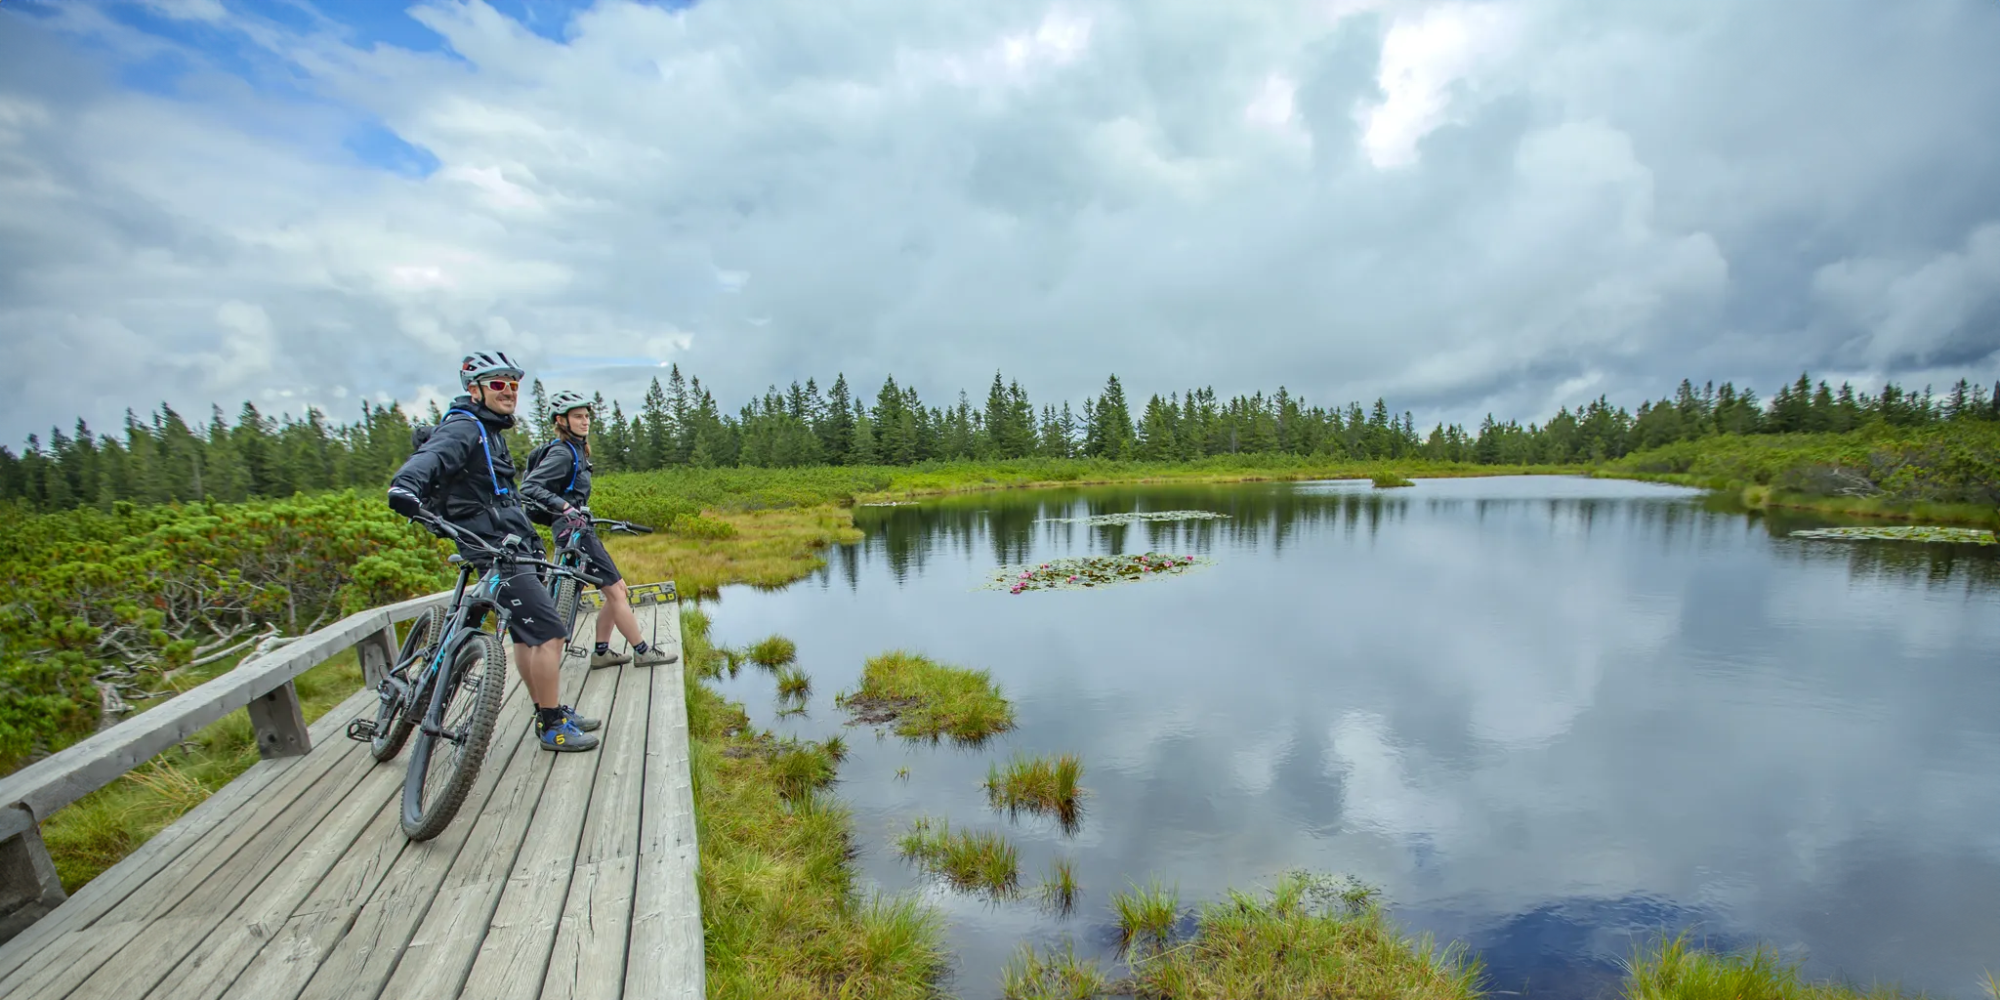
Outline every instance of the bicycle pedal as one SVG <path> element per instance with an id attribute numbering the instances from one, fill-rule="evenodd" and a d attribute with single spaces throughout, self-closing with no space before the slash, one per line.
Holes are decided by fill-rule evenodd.
<path id="1" fill-rule="evenodd" d="M 346 728 L 346 735 L 349 739 L 359 742 L 372 742 L 378 731 L 376 723 L 372 719 L 358 718 L 351 721 Z"/>

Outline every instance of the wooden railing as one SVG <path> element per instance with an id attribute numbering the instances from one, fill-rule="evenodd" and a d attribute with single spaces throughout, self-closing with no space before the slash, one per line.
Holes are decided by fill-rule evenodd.
<path id="1" fill-rule="evenodd" d="M 398 647 L 395 626 L 450 598 L 448 591 L 357 613 L 270 652 L 247 660 L 231 671 L 0 779 L 0 943 L 8 940 L 61 903 L 66 897 L 40 834 L 39 824 L 59 809 L 106 785 L 236 710 L 247 707 L 262 758 L 305 755 L 312 747 L 293 679 L 351 648 L 357 648 L 368 685 L 373 686 L 393 662 Z"/>

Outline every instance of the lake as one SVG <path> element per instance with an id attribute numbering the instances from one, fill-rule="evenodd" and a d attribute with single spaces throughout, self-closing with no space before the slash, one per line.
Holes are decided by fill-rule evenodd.
<path id="1" fill-rule="evenodd" d="M 794 639 L 814 686 L 806 715 L 781 718 L 771 675 L 752 667 L 720 686 L 760 726 L 815 739 L 843 731 L 853 749 L 832 792 L 854 809 L 865 886 L 920 891 L 946 912 L 960 998 L 998 997 L 1001 967 L 1021 941 L 1074 943 L 1119 975 L 1109 893 L 1153 877 L 1178 888 L 1183 907 L 1265 885 L 1287 868 L 1350 874 L 1378 888 L 1403 927 L 1465 942 L 1486 962 L 1489 989 L 1563 998 L 1597 997 L 1616 982 L 1635 942 L 1687 928 L 1719 947 L 1768 942 L 1815 976 L 1882 981 L 1970 999 L 2000 951 L 2000 561 L 1975 546 L 1790 539 L 1788 531 L 1838 521 L 1727 511 L 1687 489 L 1609 480 L 1513 477 L 1427 481 L 1391 491 L 1356 482 L 1008 491 L 855 511 L 866 540 L 830 552 L 827 568 L 781 591 L 734 586 L 709 603 L 718 642 L 739 646 L 775 632 Z M 991 671 L 1016 708 L 1017 728 L 978 751 L 878 738 L 833 706 L 834 694 L 856 687 L 863 659 L 896 647 Z M 1083 894 L 1067 917 L 1028 899 L 999 903 L 937 887 L 898 857 L 893 841 L 920 814 L 1005 833 L 1020 848 L 1023 887 L 1033 887 L 1055 857 L 1073 858 Z M 1088 797 L 1079 829 L 994 812 L 980 787 L 990 764 L 1017 752 L 1081 754 Z M 1085 591 L 1009 593 L 983 588 L 1002 566 L 1066 556 L 1150 551 L 1205 557 L 1184 575 Z M 1099 526 L 1067 520 L 1128 511 L 1219 511 L 1226 519 Z"/>

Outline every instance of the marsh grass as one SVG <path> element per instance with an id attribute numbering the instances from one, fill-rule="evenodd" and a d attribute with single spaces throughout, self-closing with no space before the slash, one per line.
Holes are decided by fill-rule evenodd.
<path id="1" fill-rule="evenodd" d="M 1172 937 L 1178 914 L 1178 890 L 1163 887 L 1155 877 L 1143 888 L 1134 883 L 1129 891 L 1115 892 L 1111 898 L 1111 907 L 1118 920 L 1120 935 L 1120 950 L 1149 946 L 1155 948 L 1163 947 Z"/>
<path id="2" fill-rule="evenodd" d="M 749 660 L 764 668 L 774 670 L 796 662 L 797 646 L 792 640 L 781 635 L 774 634 L 751 645 L 746 654 Z"/>
<path id="3" fill-rule="evenodd" d="M 1060 914 L 1068 914 L 1073 910 L 1079 890 L 1079 885 L 1076 879 L 1073 862 L 1067 858 L 1058 858 L 1053 861 L 1038 890 L 1043 903 Z"/>
<path id="4" fill-rule="evenodd" d="M 1782 962 L 1777 954 L 1761 945 L 1746 953 L 1725 955 L 1699 949 L 1683 934 L 1641 948 L 1626 964 L 1627 975 L 1621 995 L 1627 1000 L 1907 1000 L 1919 996 L 1883 985 L 1864 989 L 1848 985 L 1804 980 L 1797 963 Z M 1991 991 L 1995 986 L 1990 977 L 1986 987 Z"/>
<path id="5" fill-rule="evenodd" d="M 1020 885 L 1016 848 L 999 834 L 988 831 L 953 831 L 947 820 L 919 817 L 898 841 L 899 852 L 906 858 L 958 888 L 980 891 L 996 898 L 1012 897 Z"/>
<path id="6" fill-rule="evenodd" d="M 1372 485 L 1377 488 L 1390 488 L 1411 487 L 1415 485 L 1413 481 L 1393 471 L 1381 471 L 1374 473 L 1371 477 Z"/>
<path id="7" fill-rule="evenodd" d="M 958 742 L 975 745 L 1014 726 L 1013 710 L 987 671 L 944 665 L 918 654 L 897 649 L 866 660 L 859 689 L 837 695 L 836 703 L 854 714 L 854 722 L 876 724 L 893 722 L 895 733 L 906 738 L 935 740 L 946 735 Z"/>
<path id="8" fill-rule="evenodd" d="M 1012 812 L 1022 810 L 1057 817 L 1066 830 L 1073 830 L 1077 823 L 1082 765 L 1079 756 L 1065 753 L 1054 757 L 1028 757 L 1017 753 L 1004 767 L 996 763 L 990 765 L 985 787 L 992 807 Z"/>
<path id="9" fill-rule="evenodd" d="M 72 894 L 260 760 L 247 711 L 240 710 L 196 732 L 176 748 L 163 753 L 109 785 L 52 814 L 41 826 L 41 832 L 66 891 Z M 294 682 L 307 722 L 314 722 L 363 686 L 357 656 L 350 650 L 299 676 Z M 175 678 L 175 686 L 184 690 L 229 671 L 240 661 L 230 659 Z M 169 702 L 170 698 L 141 703 L 148 708 Z"/>
<path id="10" fill-rule="evenodd" d="M 744 1000 L 862 997 L 890 1000 L 933 1000 L 948 969 L 940 912 L 910 897 L 865 897 L 856 891 L 851 816 L 844 805 L 819 791 L 834 770 L 836 752 L 825 745 L 785 744 L 751 731 L 741 707 L 725 700 L 686 671 L 691 763 L 698 829 L 700 895 L 710 998 Z M 719 654 L 707 639 L 708 618 L 697 609 L 683 610 L 683 656 L 696 666 Z"/>
<path id="11" fill-rule="evenodd" d="M 824 748 L 806 744 L 795 744 L 782 748 L 772 756 L 772 777 L 780 798 L 793 805 L 813 805 L 813 794 L 833 783 L 836 778 L 837 761 Z"/>
<path id="12" fill-rule="evenodd" d="M 781 697 L 801 699 L 807 696 L 811 689 L 811 681 L 808 675 L 794 667 L 785 667 L 779 671 L 776 680 L 778 691 Z"/>
<path id="13" fill-rule="evenodd" d="M 672 579 L 681 593 L 696 597 L 714 596 L 723 585 L 744 583 L 765 587 L 781 587 L 824 566 L 827 546 L 861 541 L 862 532 L 853 525 L 850 510 L 835 506 L 752 511 L 715 510 L 706 515 L 733 526 L 735 534 L 728 537 L 703 537 L 660 533 L 643 536 L 615 536 L 605 539 L 608 550 L 629 579 L 651 581 Z"/>
<path id="14" fill-rule="evenodd" d="M 1266 899 L 1232 891 L 1226 900 L 1202 906 L 1193 937 L 1172 947 L 1147 950 L 1132 957 L 1134 994 L 1166 1000 L 1224 997 L 1379 998 L 1385 1000 L 1470 1000 L 1479 996 L 1479 966 L 1456 945 L 1440 949 L 1428 938 L 1407 939 L 1387 921 L 1371 892 L 1335 888 L 1329 881 L 1300 872 L 1283 876 Z"/>
<path id="15" fill-rule="evenodd" d="M 1025 942 L 1004 968 L 1002 988 L 1004 1000 L 1091 1000 L 1108 992 L 1112 985 L 1093 960 L 1079 958 L 1075 953 L 1073 942 L 1066 941 L 1061 952 L 1051 948 L 1044 953 Z"/>

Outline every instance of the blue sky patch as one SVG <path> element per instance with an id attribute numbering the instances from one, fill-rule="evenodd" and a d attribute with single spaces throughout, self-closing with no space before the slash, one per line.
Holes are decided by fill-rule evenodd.
<path id="1" fill-rule="evenodd" d="M 352 130 L 344 142 L 344 146 L 365 164 L 406 176 L 419 178 L 427 177 L 439 168 L 440 160 L 426 148 L 409 143 L 379 120 L 370 120 L 359 125 Z"/>

